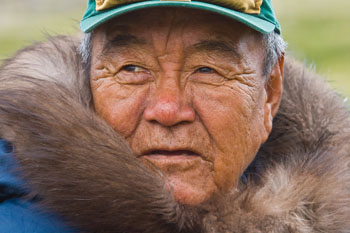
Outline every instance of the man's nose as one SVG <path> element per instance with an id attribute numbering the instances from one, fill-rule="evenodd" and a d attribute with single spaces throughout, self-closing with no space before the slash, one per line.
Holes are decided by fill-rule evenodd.
<path id="1" fill-rule="evenodd" d="M 167 82 L 157 87 L 157 88 L 151 97 L 146 108 L 144 112 L 144 118 L 148 121 L 152 122 L 156 122 L 164 126 L 170 127 L 176 125 L 180 123 L 187 123 L 195 121 L 195 112 L 191 105 L 190 97 L 186 95 L 184 91 L 182 91 L 178 84 L 174 82 Z"/>

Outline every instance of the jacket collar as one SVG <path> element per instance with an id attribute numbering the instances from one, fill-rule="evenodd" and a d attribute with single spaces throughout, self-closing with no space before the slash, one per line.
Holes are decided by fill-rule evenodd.
<path id="1" fill-rule="evenodd" d="M 180 232 L 180 228 L 187 232 L 326 232 L 331 233 L 347 232 L 350 228 L 348 217 L 350 213 L 349 187 L 350 183 L 349 164 L 350 135 L 349 116 L 342 100 L 315 74 L 294 60 L 287 60 L 285 68 L 284 91 L 280 109 L 274 120 L 273 130 L 267 142 L 261 147 L 254 162 L 246 173 L 248 182 L 242 184 L 233 192 L 195 209 L 180 205 L 174 201 L 169 190 L 164 189 L 164 178 L 162 174 L 146 167 L 134 158 L 129 147 L 120 136 L 95 114 L 90 107 L 91 98 L 87 81 L 84 76 L 80 57 L 76 52 L 79 45 L 79 38 L 59 37 L 47 43 L 27 48 L 5 64 L 0 70 L 0 136 L 15 145 L 15 153 L 25 178 L 44 199 L 43 204 L 66 218 L 71 223 L 89 232 Z"/>

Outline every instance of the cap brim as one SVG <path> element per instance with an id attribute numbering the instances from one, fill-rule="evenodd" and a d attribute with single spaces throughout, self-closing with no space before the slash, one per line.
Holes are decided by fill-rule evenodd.
<path id="1" fill-rule="evenodd" d="M 82 20 L 80 26 L 82 31 L 86 33 L 91 31 L 98 26 L 103 23 L 114 17 L 133 11 L 141 9 L 157 7 L 182 7 L 186 8 L 199 9 L 213 12 L 232 18 L 264 34 L 272 32 L 276 28 L 275 24 L 265 20 L 259 18 L 255 15 L 251 15 L 243 13 L 226 8 L 216 5 L 204 2 L 192 1 L 188 2 L 182 1 L 144 1 L 125 5 L 99 13 L 99 14 Z"/>

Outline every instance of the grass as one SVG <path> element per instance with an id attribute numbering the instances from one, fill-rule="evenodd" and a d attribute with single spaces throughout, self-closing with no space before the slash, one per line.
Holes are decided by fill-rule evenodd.
<path id="1" fill-rule="evenodd" d="M 284 39 L 289 43 L 289 53 L 305 62 L 307 64 L 312 64 L 318 72 L 324 75 L 333 87 L 346 96 L 350 97 L 350 53 L 350 15 L 348 12 L 350 5 L 350 0 L 335 0 L 331 1 L 325 0 L 273 0 L 279 20 L 282 26 Z M 87 0 L 76 0 L 72 1 L 66 0 L 55 1 L 51 0 L 11 0 L 2 6 L 2 12 L 0 15 L 0 60 L 12 55 L 17 50 L 36 41 L 44 40 L 47 34 L 73 34 L 79 32 L 78 25 L 86 4 Z"/>
<path id="2" fill-rule="evenodd" d="M 19 26 L 15 26 L 15 27 L 4 30 L 0 30 L 0 58 L 4 58 L 12 55 L 17 49 L 22 48 L 26 46 L 31 44 L 36 41 L 41 41 L 45 39 L 49 33 L 53 35 L 64 33 L 65 34 L 72 34 L 78 31 L 78 26 L 73 27 L 72 25 L 78 25 L 77 21 L 68 22 L 64 22 L 59 18 L 53 18 L 50 16 L 41 16 L 41 17 L 31 21 L 32 24 L 27 23 L 23 23 Z M 42 21 L 51 26 L 46 27 L 42 27 L 41 25 Z"/>
<path id="3" fill-rule="evenodd" d="M 45 39 L 49 33 L 51 35 L 64 34 L 73 34 L 79 32 L 79 21 L 82 16 L 85 4 L 85 0 L 74 0 L 72 5 L 68 0 L 53 1 L 51 0 L 28 0 L 24 1 L 18 0 L 14 0 L 3 3 L 2 12 L 0 15 L 0 59 L 6 58 L 14 54 L 16 50 L 17 50 L 31 44 L 36 41 L 41 41 Z"/>
<path id="4" fill-rule="evenodd" d="M 350 97 L 350 28 L 349 24 L 350 20 L 350 14 L 347 12 L 350 7 L 350 1 L 346 0 L 335 0 L 331 1 L 321 0 L 286 0 L 282 1 L 274 0 L 278 14 L 278 17 L 282 26 L 284 39 L 289 43 L 289 51 L 296 57 L 308 64 L 312 64 L 319 73 L 323 74 L 334 88 L 344 95 Z"/>

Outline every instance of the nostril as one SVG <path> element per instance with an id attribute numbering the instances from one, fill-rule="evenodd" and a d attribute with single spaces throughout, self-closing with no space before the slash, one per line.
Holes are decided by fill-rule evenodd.
<path id="1" fill-rule="evenodd" d="M 190 122 L 194 120 L 195 116 L 194 110 L 192 108 L 188 103 L 190 102 L 185 95 L 183 95 L 178 88 L 163 88 L 159 87 L 154 95 L 150 100 L 144 111 L 144 119 L 152 123 L 157 123 L 169 127 L 184 122 Z"/>
<path id="2" fill-rule="evenodd" d="M 167 126 L 171 126 L 178 123 L 181 119 L 180 114 L 179 104 L 174 101 L 175 102 L 165 101 L 158 101 L 157 103 L 152 106 L 149 106 L 145 109 L 144 116 L 146 120 L 154 123 L 156 122 L 163 125 Z"/>
<path id="3" fill-rule="evenodd" d="M 144 114 L 145 119 L 151 123 L 156 123 L 161 124 L 165 126 L 172 126 L 176 125 L 180 123 L 186 123 L 193 122 L 195 119 L 195 114 L 193 110 L 191 109 L 175 109 L 177 110 L 166 108 L 168 109 L 157 109 L 152 111 L 152 110 L 148 111 L 146 110 Z"/>
<path id="4" fill-rule="evenodd" d="M 148 121 L 153 124 L 157 124 L 158 122 L 155 120 L 150 120 L 152 121 Z"/>

